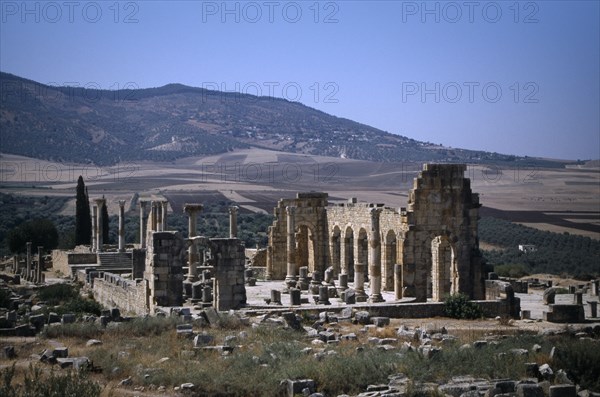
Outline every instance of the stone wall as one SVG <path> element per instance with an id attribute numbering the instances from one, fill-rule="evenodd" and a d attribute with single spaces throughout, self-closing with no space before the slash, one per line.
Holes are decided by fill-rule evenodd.
<path id="1" fill-rule="evenodd" d="M 240 309 L 246 305 L 246 293 L 244 280 L 245 260 L 244 246 L 238 238 L 215 238 L 210 240 L 211 255 L 215 258 L 213 287 L 214 295 L 214 301 L 213 305 L 217 311 L 226 311 L 232 309 Z"/>
<path id="2" fill-rule="evenodd" d="M 132 251 L 132 279 L 138 279 L 143 278 L 146 260 L 146 248 L 141 249 L 135 248 Z"/>
<path id="3" fill-rule="evenodd" d="M 140 280 L 136 281 L 124 279 L 115 274 L 105 272 L 102 277 L 95 278 L 92 290 L 95 298 L 99 303 L 108 308 L 118 307 L 123 314 L 138 315 L 144 315 L 149 313 L 149 291 L 146 280 Z"/>
<path id="4" fill-rule="evenodd" d="M 146 263 L 144 273 L 144 279 L 147 283 L 150 291 L 150 310 L 153 314 L 157 306 L 181 306 L 183 303 L 183 270 L 182 270 L 186 249 L 183 238 L 179 232 L 165 231 L 160 232 L 149 232 L 148 235 L 146 253 Z"/>
<path id="5" fill-rule="evenodd" d="M 52 250 L 52 259 L 53 269 L 60 271 L 65 275 L 72 275 L 73 273 L 71 265 L 84 265 L 88 264 L 91 265 L 97 263 L 97 257 L 95 253 L 83 252 L 66 251 L 56 249 L 58 250 Z"/>
<path id="6" fill-rule="evenodd" d="M 429 295 L 435 300 L 440 301 L 448 293 L 461 292 L 466 293 L 472 299 L 484 299 L 484 281 L 481 260 L 478 248 L 478 222 L 479 197 L 471 191 L 469 178 L 464 178 L 466 166 L 462 164 L 425 164 L 422 171 L 414 181 L 413 187 L 410 191 L 407 209 L 402 215 L 407 227 L 402 243 L 401 252 L 404 278 L 414 278 L 414 296 L 420 301 L 425 301 Z"/>

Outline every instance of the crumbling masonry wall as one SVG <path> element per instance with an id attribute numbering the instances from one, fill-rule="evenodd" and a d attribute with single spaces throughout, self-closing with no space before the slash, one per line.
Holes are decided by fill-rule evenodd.
<path id="1" fill-rule="evenodd" d="M 213 306 L 219 311 L 226 311 L 232 309 L 239 309 L 246 305 L 246 293 L 244 280 L 245 258 L 245 250 L 239 239 L 235 238 L 212 238 L 209 243 L 212 255 L 215 259 L 214 269 L 215 273 L 213 282 L 214 300 Z"/>
<path id="2" fill-rule="evenodd" d="M 117 275 L 105 272 L 102 277 L 94 278 L 93 289 L 94 298 L 102 305 L 109 308 L 116 307 L 120 309 L 124 314 L 143 315 L 148 314 L 149 292 L 144 280 L 133 281 L 124 279 Z"/>
<path id="3" fill-rule="evenodd" d="M 469 178 L 464 178 L 465 164 L 425 164 L 423 170 L 414 181 L 414 185 L 410 192 L 407 209 L 402 214 L 402 223 L 408 227 L 403 234 L 400 259 L 403 267 L 403 275 L 405 279 L 414 279 L 414 295 L 418 301 L 426 301 L 430 291 L 434 301 L 442 301 L 445 295 L 456 292 L 461 292 L 469 295 L 471 299 L 484 299 L 484 280 L 481 259 L 478 247 L 478 238 L 479 196 L 471 191 Z"/>
<path id="4" fill-rule="evenodd" d="M 157 306 L 181 306 L 183 303 L 183 272 L 182 268 L 186 249 L 184 241 L 179 232 L 164 231 L 162 232 L 154 232 L 148 233 L 146 260 L 146 265 L 143 275 L 148 287 L 150 295 L 149 306 L 149 310 L 152 314 Z"/>

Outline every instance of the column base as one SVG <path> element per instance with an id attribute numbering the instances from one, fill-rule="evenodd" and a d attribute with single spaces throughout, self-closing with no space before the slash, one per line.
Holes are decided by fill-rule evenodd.
<path id="1" fill-rule="evenodd" d="M 372 303 L 378 303 L 383 302 L 385 301 L 382 296 L 381 294 L 374 294 L 369 297 L 369 302 Z"/>
<path id="2" fill-rule="evenodd" d="M 368 298 L 368 296 L 365 292 L 364 290 L 355 290 L 356 302 L 367 302 Z"/>
<path id="3" fill-rule="evenodd" d="M 289 291 L 290 288 L 296 288 L 297 281 L 295 277 L 291 276 L 286 276 L 285 281 L 285 288 Z"/>

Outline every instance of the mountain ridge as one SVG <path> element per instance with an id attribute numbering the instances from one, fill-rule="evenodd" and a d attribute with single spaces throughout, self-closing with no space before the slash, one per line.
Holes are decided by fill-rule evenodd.
<path id="1" fill-rule="evenodd" d="M 287 99 L 231 92 L 216 91 L 174 83 L 158 87 L 138 89 L 103 90 L 91 88 L 47 85 L 0 71 L 0 130 L 0 151 L 8 153 L 49 160 L 104 165 L 109 165 L 124 161 L 170 161 L 184 157 L 225 153 L 244 148 L 255 147 L 286 152 L 384 162 L 416 161 L 487 163 L 518 163 L 523 166 L 564 166 L 563 162 L 445 147 L 394 134 L 348 119 L 336 116 Z"/>

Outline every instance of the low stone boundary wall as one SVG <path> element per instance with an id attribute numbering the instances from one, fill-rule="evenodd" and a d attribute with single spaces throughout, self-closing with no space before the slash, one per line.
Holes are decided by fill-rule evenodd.
<path id="1" fill-rule="evenodd" d="M 148 306 L 148 291 L 145 280 L 139 280 L 135 281 L 125 279 L 115 274 L 105 272 L 102 277 L 95 278 L 93 285 L 93 293 L 96 300 L 104 306 L 109 308 L 116 307 L 126 314 L 144 315 L 149 313 Z"/>
<path id="2" fill-rule="evenodd" d="M 372 305 L 368 304 L 359 304 L 344 306 L 311 305 L 301 306 L 289 306 L 285 307 L 277 306 L 269 306 L 253 307 L 244 311 L 248 313 L 281 312 L 290 311 L 298 313 L 303 311 L 308 312 L 314 312 L 327 311 L 338 312 L 347 307 L 351 307 L 357 310 L 364 310 L 369 312 L 373 316 L 377 316 L 395 318 L 417 318 L 446 317 L 443 302 L 428 302 L 426 303 L 402 303 L 376 304 Z M 510 314 L 514 304 L 505 300 L 478 300 L 473 302 L 477 304 L 482 310 L 485 317 L 512 317 Z"/>

